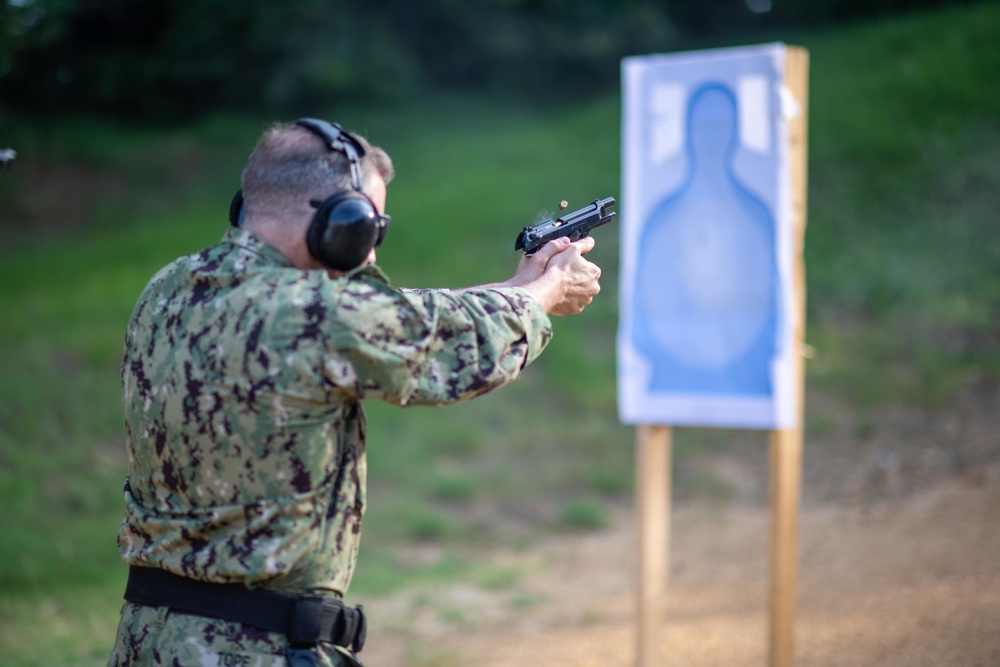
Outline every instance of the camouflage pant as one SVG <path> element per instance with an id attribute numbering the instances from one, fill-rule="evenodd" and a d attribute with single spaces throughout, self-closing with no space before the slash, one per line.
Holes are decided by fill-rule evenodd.
<path id="1" fill-rule="evenodd" d="M 267 631 L 236 623 L 178 612 L 165 607 L 153 607 L 126 602 L 123 607 L 115 645 L 107 667 L 287 667 L 286 653 L 287 641 L 284 635 Z M 362 667 L 356 657 L 345 649 L 326 643 L 320 643 L 317 649 L 317 667 Z"/>

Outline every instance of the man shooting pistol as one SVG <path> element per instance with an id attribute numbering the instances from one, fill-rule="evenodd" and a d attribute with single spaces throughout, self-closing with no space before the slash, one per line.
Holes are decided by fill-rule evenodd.
<path id="1" fill-rule="evenodd" d="M 605 209 L 615 204 L 613 196 L 603 199 L 595 199 L 593 203 L 583 208 L 553 220 L 548 220 L 532 227 L 525 227 L 515 241 L 515 250 L 523 249 L 526 255 L 533 254 L 548 242 L 563 237 L 567 237 L 574 242 L 589 235 L 590 231 L 608 223 L 616 216 L 616 212 L 609 212 Z M 560 208 L 565 208 L 565 201 Z"/>

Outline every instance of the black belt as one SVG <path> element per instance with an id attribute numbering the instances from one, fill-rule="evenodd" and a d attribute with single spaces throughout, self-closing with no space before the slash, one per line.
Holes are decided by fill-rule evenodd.
<path id="1" fill-rule="evenodd" d="M 231 621 L 286 635 L 292 648 L 311 648 L 321 641 L 335 644 L 351 650 L 356 653 L 361 651 L 366 637 L 366 621 L 361 605 L 354 608 L 345 606 L 341 600 L 331 597 L 308 596 L 296 597 L 265 589 L 249 589 L 241 584 L 220 584 L 203 582 L 174 574 L 162 569 L 132 566 L 130 570 L 124 598 L 128 601 L 151 606 L 167 606 L 184 612 Z"/>

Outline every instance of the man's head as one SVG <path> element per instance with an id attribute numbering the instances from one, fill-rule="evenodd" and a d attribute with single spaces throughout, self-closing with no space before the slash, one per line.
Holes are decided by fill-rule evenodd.
<path id="1" fill-rule="evenodd" d="M 299 121 L 306 124 L 315 123 L 320 127 L 282 124 L 273 126 L 263 134 L 249 158 L 242 175 L 242 191 L 245 213 L 244 227 L 260 236 L 283 252 L 300 268 L 334 268 L 319 262 L 322 253 L 310 253 L 306 238 L 317 212 L 317 205 L 335 195 L 356 192 L 349 153 L 358 153 L 357 167 L 361 193 L 374 205 L 378 215 L 384 214 L 386 186 L 394 174 L 391 160 L 383 149 L 371 145 L 359 135 L 346 135 L 343 146 L 331 149 L 324 137 L 329 138 L 328 127 L 335 136 L 339 129 L 323 122 Z M 374 261 L 373 249 L 363 263 Z"/>

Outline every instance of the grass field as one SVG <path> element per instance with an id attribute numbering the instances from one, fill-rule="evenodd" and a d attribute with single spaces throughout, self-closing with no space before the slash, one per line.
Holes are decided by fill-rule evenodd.
<path id="1" fill-rule="evenodd" d="M 227 209 L 243 161 L 265 120 L 217 117 L 194 126 L 159 131 L 115 126 L 92 120 L 43 125 L 0 120 L 2 142 L 18 148 L 18 162 L 0 176 L 0 304 L 0 567 L 0 665 L 101 665 L 113 638 L 124 574 L 113 540 L 123 511 L 120 493 L 124 470 L 118 364 L 125 323 L 144 282 L 165 262 L 216 241 L 225 230 Z M 1000 238 L 995 225 L 1000 203 L 1000 50 L 996 43 L 1000 4 L 993 2 L 784 39 L 811 51 L 808 340 L 818 351 L 808 370 L 809 390 L 833 396 L 859 416 L 898 404 L 941 406 L 972 376 L 1000 378 Z M 632 430 L 617 422 L 615 406 L 616 237 L 604 228 L 592 257 L 604 267 L 604 292 L 582 316 L 556 322 L 556 341 L 520 383 L 448 412 L 370 405 L 370 509 L 353 598 L 460 576 L 494 587 L 517 577 L 516 573 L 484 572 L 462 554 L 464 545 L 529 544 L 553 531 L 600 529 L 612 504 L 628 502 L 632 481 Z M 416 287 L 457 286 L 504 279 L 517 260 L 511 247 L 516 230 L 565 199 L 580 205 L 598 196 L 618 196 L 620 107 L 615 95 L 567 107 L 528 108 L 494 100 L 432 97 L 403 110 L 335 109 L 327 113 L 385 146 L 395 158 L 398 180 L 390 187 L 389 208 L 395 221 L 379 262 L 397 284 Z M 414 540 L 443 544 L 446 557 L 423 565 L 400 562 L 393 547 Z M 717 433 L 680 432 L 677 456 L 705 447 L 724 447 Z M 680 498 L 726 492 L 718 480 L 688 479 L 674 488 Z"/>

